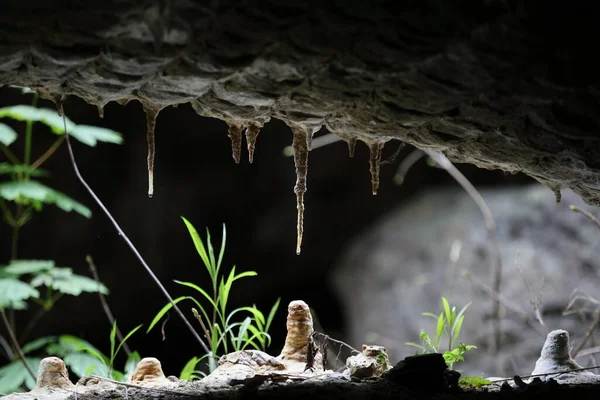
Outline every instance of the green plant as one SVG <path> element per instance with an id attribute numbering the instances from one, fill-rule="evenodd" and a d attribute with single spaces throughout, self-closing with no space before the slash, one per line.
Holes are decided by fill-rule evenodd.
<path id="1" fill-rule="evenodd" d="M 419 338 L 424 345 L 413 342 L 407 342 L 404 344 L 418 348 L 416 354 L 419 354 L 419 349 L 425 354 L 429 352 L 440 353 L 442 350 L 441 340 L 445 334 L 447 338 L 447 350 L 443 352 L 443 356 L 447 365 L 451 370 L 457 362 L 464 361 L 464 354 L 468 351 L 476 348 L 476 346 L 457 343 L 461 328 L 464 321 L 464 314 L 471 303 L 466 304 L 457 314 L 456 307 L 450 307 L 446 298 L 441 296 L 442 308 L 442 312 L 438 315 L 428 312 L 421 314 L 436 319 L 436 328 L 435 341 L 427 332 L 423 331 L 420 333 Z"/>
<path id="2" fill-rule="evenodd" d="M 32 329 L 42 316 L 53 308 L 59 299 L 66 295 L 77 296 L 85 292 L 89 293 L 98 292 L 106 294 L 108 290 L 104 285 L 84 276 L 74 274 L 70 268 L 56 267 L 52 260 L 13 260 L 6 266 L 0 266 L 0 311 L 5 316 L 5 309 L 14 310 L 26 310 L 30 303 L 38 304 L 39 308 L 22 331 L 17 339 L 17 343 L 23 343 Z M 57 338 L 51 337 L 43 337 L 26 344 L 20 350 L 10 346 L 6 340 L 1 341 L 6 344 L 3 348 L 5 354 L 10 363 L 2 369 L 0 375 L 7 379 L 0 379 L 0 392 L 16 391 L 23 383 L 29 389 L 35 383 L 33 378 L 27 369 L 26 361 L 35 372 L 38 367 L 40 358 L 28 356 L 33 352 L 46 345 Z M 18 357 L 18 350 L 26 356 L 25 362 Z M 22 378 L 28 375 L 28 379 Z"/>
<path id="3" fill-rule="evenodd" d="M 110 343 L 110 352 L 109 357 L 103 354 L 95 348 L 86 343 L 79 343 L 76 348 L 75 354 L 84 352 L 90 355 L 101 363 L 103 367 L 99 375 L 119 381 L 127 381 L 127 375 L 132 372 L 140 358 L 138 352 L 132 352 L 129 356 L 126 363 L 125 373 L 114 370 L 114 364 L 116 357 L 124 344 L 130 337 L 142 327 L 142 323 L 134 328 L 126 335 L 120 343 L 116 343 L 117 322 L 114 321 L 109 337 Z M 90 363 L 90 366 L 85 370 L 84 375 L 88 375 L 96 370 L 97 365 Z"/>
<path id="4" fill-rule="evenodd" d="M 488 380 L 481 377 L 473 376 L 467 376 L 460 378 L 459 382 L 459 386 L 463 389 L 470 390 L 479 389 L 487 385 L 493 384 Z"/>
<path id="5" fill-rule="evenodd" d="M 268 331 L 280 302 L 280 298 L 275 302 L 267 317 L 254 305 L 237 308 L 228 313 L 227 306 L 233 283 L 241 278 L 256 276 L 256 271 L 248 271 L 237 273 L 234 265 L 226 277 L 220 274 L 226 243 L 226 230 L 223 224 L 222 241 L 218 256 L 216 258 L 210 234 L 207 228 L 207 238 L 205 246 L 197 231 L 189 221 L 182 217 L 198 253 L 210 277 L 212 293 L 210 294 L 199 286 L 190 282 L 174 281 L 179 284 L 194 289 L 208 305 L 206 308 L 199 300 L 189 296 L 181 296 L 174 300 L 174 304 L 186 300 L 192 301 L 196 307 L 192 309 L 193 315 L 199 322 L 210 352 L 202 357 L 194 357 L 186 364 L 180 376 L 189 379 L 203 374 L 195 368 L 204 359 L 208 359 L 208 369 L 212 372 L 216 367 L 216 361 L 221 351 L 225 352 L 242 350 L 251 347 L 258 350 L 264 350 L 270 345 L 271 339 Z M 170 302 L 158 312 L 146 332 L 149 333 L 173 306 Z M 234 321 L 233 317 L 242 312 L 249 314 L 241 321 Z"/>
<path id="6" fill-rule="evenodd" d="M 40 168 L 60 147 L 65 138 L 63 120 L 55 110 L 37 108 L 39 98 L 38 94 L 28 89 L 23 89 L 23 93 L 33 93 L 32 106 L 20 105 L 0 108 L 0 119 L 6 118 L 25 122 L 22 160 L 11 148 L 19 140 L 19 134 L 9 125 L 0 122 L 0 149 L 7 161 L 0 162 L 0 211 L 2 218 L 11 229 L 11 251 L 9 265 L 0 268 L 0 314 L 10 341 L 0 334 L 3 352 L 10 364 L 9 374 L 4 376 L 8 382 L 13 377 L 13 381 L 28 385 L 35 377 L 38 359 L 25 357 L 21 346 L 33 327 L 45 313 L 49 311 L 64 294 L 77 296 L 84 292 L 108 292 L 104 286 L 88 278 L 73 273 L 70 268 L 56 268 L 52 260 L 18 260 L 19 239 L 22 228 L 47 204 L 52 204 L 65 211 L 73 211 L 87 218 L 91 218 L 91 212 L 87 207 L 64 194 L 42 183 L 39 179 L 48 177 L 49 173 Z M 97 142 L 122 143 L 122 134 L 103 128 L 76 124 L 67 119 L 66 124 L 73 137 L 89 146 L 95 146 Z M 53 144 L 37 158 L 33 158 L 34 122 L 39 122 L 49 128 L 57 137 Z M 37 303 L 40 307 L 21 332 L 16 332 L 15 312 L 27 308 L 29 302 Z M 29 379 L 18 379 L 23 373 L 29 375 Z M 14 362 L 19 357 L 21 365 Z"/>

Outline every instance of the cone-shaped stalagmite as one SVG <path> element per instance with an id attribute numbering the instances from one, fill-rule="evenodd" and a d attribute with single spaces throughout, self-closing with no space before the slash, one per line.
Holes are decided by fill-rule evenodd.
<path id="1" fill-rule="evenodd" d="M 296 253 L 300 255 L 303 234 L 304 212 L 304 194 L 306 191 L 306 184 L 308 164 L 308 140 L 309 132 L 304 128 L 297 126 L 292 126 L 293 140 L 294 160 L 297 180 L 294 189 L 297 201 L 297 242 Z"/>
<path id="2" fill-rule="evenodd" d="M 249 162 L 253 164 L 255 145 L 256 145 L 256 141 L 260 131 L 260 126 L 256 123 L 252 123 L 248 125 L 245 133 L 247 144 L 248 151 L 249 155 Z"/>
<path id="3" fill-rule="evenodd" d="M 235 162 L 239 164 L 240 160 L 242 139 L 242 134 L 244 129 L 242 125 L 233 122 L 229 122 L 228 136 L 231 140 L 232 156 Z"/>
<path id="4" fill-rule="evenodd" d="M 372 189 L 372 194 L 376 195 L 378 190 L 379 184 L 380 165 L 381 163 L 382 152 L 385 142 L 373 142 L 367 144 L 369 148 L 370 154 L 369 160 L 371 177 Z"/>
<path id="5" fill-rule="evenodd" d="M 148 156 L 147 154 L 148 176 L 148 197 L 152 198 L 154 193 L 154 179 L 153 175 L 155 155 L 155 130 L 156 120 L 161 108 L 146 103 L 142 103 L 147 119 L 147 148 Z"/>

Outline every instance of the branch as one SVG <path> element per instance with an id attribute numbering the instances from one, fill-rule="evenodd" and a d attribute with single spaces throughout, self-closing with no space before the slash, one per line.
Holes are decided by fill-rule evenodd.
<path id="1" fill-rule="evenodd" d="M 97 291 L 104 311 L 109 321 L 110 325 L 116 327 L 116 334 L 124 350 L 128 357 L 131 355 L 131 351 L 129 347 L 125 342 L 124 337 L 122 333 L 119 328 L 115 324 L 115 320 L 104 295 L 101 291 Z M 91 256 L 87 254 L 86 260 L 92 273 L 94 279 L 100 288 L 101 283 L 95 265 Z"/>
<path id="2" fill-rule="evenodd" d="M 59 103 L 59 108 L 63 117 L 63 121 L 67 146 L 72 166 L 76 175 L 79 180 L 114 226 L 118 233 L 123 239 L 150 276 L 171 304 L 186 326 L 205 351 L 210 354 L 208 346 L 201 338 L 172 298 L 164 286 L 157 277 L 128 237 L 114 218 L 82 176 L 78 168 L 70 141 L 70 136 L 67 129 L 66 119 L 62 104 L 63 103 Z"/>
<path id="3" fill-rule="evenodd" d="M 19 345 L 13 330 L 12 329 L 5 312 L 3 307 L 0 307 L 0 314 L 2 318 L 4 324 L 6 328 L 13 346 L 17 352 L 21 361 L 34 381 L 38 378 L 35 373 L 29 364 L 25 357 L 24 353 Z"/>

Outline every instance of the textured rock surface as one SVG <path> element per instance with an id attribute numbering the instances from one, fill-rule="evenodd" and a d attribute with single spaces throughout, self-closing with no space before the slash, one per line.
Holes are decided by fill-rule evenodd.
<path id="1" fill-rule="evenodd" d="M 135 384 L 146 383 L 158 384 L 163 383 L 169 382 L 165 375 L 164 375 L 160 361 L 158 359 L 151 357 L 147 357 L 140 360 L 137 365 L 131 377 L 130 381 Z"/>
<path id="2" fill-rule="evenodd" d="M 569 333 L 564 330 L 554 330 L 548 334 L 547 338 L 543 346 L 540 357 L 536 362 L 535 367 L 531 374 L 537 375 L 560 372 L 560 374 L 539 377 L 543 380 L 551 378 L 560 383 L 600 383 L 600 377 L 587 370 L 580 370 L 584 368 L 571 358 L 571 346 Z"/>
<path id="3" fill-rule="evenodd" d="M 492 312 L 493 301 L 488 289 L 494 287 L 494 275 L 483 217 L 471 198 L 459 188 L 427 191 L 399 209 L 389 213 L 369 231 L 348 245 L 348 250 L 333 273 L 340 300 L 348 319 L 349 343 L 378 343 L 388 348 L 392 364 L 415 351 L 403 343 L 407 341 L 417 341 L 420 329 L 435 332 L 435 322 L 430 318 L 421 316 L 421 312 L 439 312 L 442 294 L 459 309 L 470 301 L 459 341 L 479 346 L 466 355 L 467 362 L 459 367 L 465 375 L 498 376 L 528 375 L 532 370 L 547 332 L 536 320 L 533 304 L 541 302 L 540 311 L 548 330 L 561 328 L 569 331 L 575 345 L 579 343 L 592 321 L 591 315 L 580 319 L 576 314 L 562 316 L 572 291 L 576 288 L 593 296 L 598 291 L 600 263 L 596 256 L 600 240 L 598 228 L 584 217 L 570 210 L 569 204 L 581 205 L 583 201 L 571 192 L 565 191 L 562 205 L 556 207 L 552 194 L 540 186 L 511 189 L 487 190 L 482 192 L 496 221 L 503 266 L 499 290 L 503 299 L 500 329 L 502 334 L 501 351 L 497 355 L 491 346 L 495 324 Z M 589 367 L 590 358 L 580 358 L 579 363 Z M 600 215 L 598 208 L 586 207 L 595 214 Z M 463 276 L 463 269 L 470 273 L 470 277 Z"/>
<path id="4" fill-rule="evenodd" d="M 349 371 L 350 375 L 355 377 L 362 378 L 376 376 L 380 376 L 392 368 L 386 348 L 382 346 L 370 345 L 371 346 L 363 345 L 362 348 L 362 352 L 356 355 L 348 357 L 346 361 L 346 367 Z"/>
<path id="5" fill-rule="evenodd" d="M 273 117 L 311 133 L 323 125 L 346 140 L 361 138 L 375 148 L 390 138 L 400 138 L 419 147 L 443 151 L 451 160 L 512 172 L 523 171 L 557 191 L 562 187 L 571 187 L 589 203 L 599 203 L 600 167 L 597 156 L 600 149 L 598 110 L 600 99 L 598 64 L 590 54 L 598 29 L 591 3 L 574 7 L 559 1 L 523 4 L 505 0 L 440 2 L 436 1 L 382 1 L 372 2 L 336 0 L 330 2 L 257 0 L 198 3 L 186 0 L 125 2 L 120 0 L 49 2 L 5 0 L 0 18 L 0 84 L 28 85 L 52 100 L 68 94 L 78 96 L 102 109 L 106 102 L 140 100 L 147 112 L 150 127 L 161 108 L 189 101 L 199 113 L 227 121 L 232 126 L 249 127 L 254 141 L 257 128 Z"/>

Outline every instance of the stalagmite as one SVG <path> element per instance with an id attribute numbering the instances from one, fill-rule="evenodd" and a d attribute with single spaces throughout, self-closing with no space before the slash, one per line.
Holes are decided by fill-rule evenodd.
<path id="1" fill-rule="evenodd" d="M 239 164 L 240 160 L 241 149 L 242 139 L 242 134 L 244 129 L 242 125 L 237 124 L 233 122 L 229 122 L 228 136 L 231 141 L 232 155 L 234 159 L 235 163 Z"/>
<path id="2" fill-rule="evenodd" d="M 155 155 L 155 130 L 156 120 L 161 108 L 153 107 L 149 104 L 143 103 L 144 110 L 146 114 L 147 120 L 147 147 L 148 153 L 147 157 L 148 173 L 148 197 L 152 199 L 154 192 L 154 182 L 153 175 Z"/>
<path id="3" fill-rule="evenodd" d="M 308 164 L 308 138 L 309 134 L 306 129 L 296 126 L 292 126 L 293 138 L 293 142 L 294 158 L 297 180 L 293 191 L 296 193 L 297 207 L 297 244 L 296 253 L 300 255 L 303 233 L 304 211 L 304 194 L 306 191 L 306 183 Z"/>
<path id="4" fill-rule="evenodd" d="M 260 124 L 252 123 L 248 125 L 245 133 L 247 144 L 248 151 L 249 155 L 249 162 L 253 164 L 255 145 L 256 145 L 256 141 L 260 131 Z"/>
<path id="5" fill-rule="evenodd" d="M 347 140 L 347 143 L 350 157 L 354 157 L 355 153 L 356 141 L 358 140 L 355 138 L 351 138 Z"/>
<path id="6" fill-rule="evenodd" d="M 369 160 L 371 177 L 372 189 L 372 194 L 376 195 L 378 190 L 379 184 L 379 177 L 382 152 L 385 142 L 373 142 L 368 144 L 370 155 Z"/>

